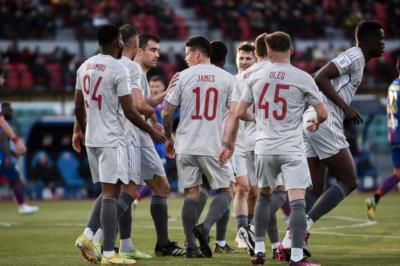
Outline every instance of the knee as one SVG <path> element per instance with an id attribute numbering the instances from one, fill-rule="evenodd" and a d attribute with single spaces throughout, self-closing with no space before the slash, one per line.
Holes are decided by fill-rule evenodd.
<path id="1" fill-rule="evenodd" d="M 243 184 L 238 184 L 236 187 L 236 193 L 238 196 L 239 197 L 247 197 L 249 193 L 250 189 L 250 187 Z"/>

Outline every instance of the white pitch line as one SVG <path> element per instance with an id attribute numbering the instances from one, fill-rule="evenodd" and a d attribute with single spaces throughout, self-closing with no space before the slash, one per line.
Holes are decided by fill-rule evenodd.
<path id="1" fill-rule="evenodd" d="M 379 235 L 363 234 L 355 234 L 341 233 L 331 232 L 325 231 L 327 232 L 321 231 L 312 231 L 312 234 L 317 234 L 330 235 L 339 236 L 350 237 L 369 238 L 376 238 L 383 239 L 381 238 L 392 239 L 400 239 L 400 236 Z"/>
<path id="2" fill-rule="evenodd" d="M 311 231 L 311 232 L 324 231 L 335 229 L 355 228 L 362 227 L 371 226 L 377 224 L 377 222 L 375 221 L 366 221 L 362 223 L 353 224 L 349 225 L 340 225 L 334 226 L 322 227 L 316 228 L 312 230 Z"/>

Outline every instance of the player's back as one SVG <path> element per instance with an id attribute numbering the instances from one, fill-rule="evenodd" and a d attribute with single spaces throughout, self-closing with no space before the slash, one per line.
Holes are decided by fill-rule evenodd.
<path id="1" fill-rule="evenodd" d="M 230 101 L 234 80 L 234 76 L 223 70 L 211 64 L 201 64 L 192 67 L 180 73 L 180 77 L 177 86 L 174 90 L 179 90 L 180 100 L 180 120 L 176 134 L 176 152 L 181 154 L 204 155 L 216 156 L 221 145 L 223 125 L 223 117 L 227 110 L 228 105 Z"/>
<path id="2" fill-rule="evenodd" d="M 87 147 L 114 147 L 125 143 L 124 138 L 124 124 L 126 119 L 120 106 L 118 97 L 130 94 L 128 70 L 114 58 L 108 55 L 98 54 L 90 58 L 83 63 L 78 70 L 77 75 L 77 88 L 82 90 L 84 97 L 84 102 L 86 109 L 86 115 L 87 121 L 85 142 Z"/>
<path id="3" fill-rule="evenodd" d="M 285 154 L 292 153 L 303 154 L 302 127 L 302 117 L 308 95 L 312 103 L 317 103 L 321 101 L 321 97 L 314 81 L 310 75 L 303 71 L 289 64 L 278 64 L 277 63 L 264 67 L 255 73 L 249 78 L 248 82 L 256 108 L 256 125 L 257 129 L 256 136 L 256 154 Z"/>

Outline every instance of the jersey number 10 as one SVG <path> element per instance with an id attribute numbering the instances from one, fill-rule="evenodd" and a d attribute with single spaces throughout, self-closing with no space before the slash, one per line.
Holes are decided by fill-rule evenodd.
<path id="1" fill-rule="evenodd" d="M 211 87 L 206 90 L 203 113 L 205 119 L 209 121 L 214 120 L 216 116 L 217 106 L 218 94 L 218 90 L 215 88 Z M 200 113 L 201 106 L 200 87 L 197 87 L 193 89 L 193 94 L 194 92 L 196 100 L 195 103 L 195 114 L 191 116 L 193 120 L 200 120 L 202 119 L 202 115 Z M 210 107 L 210 100 L 212 96 L 213 98 L 212 104 L 213 103 L 212 107 Z M 211 108 L 211 112 L 210 114 L 210 110 Z"/>
<path id="2" fill-rule="evenodd" d="M 101 110 L 102 102 L 102 95 L 97 94 L 97 91 L 99 87 L 102 80 L 102 79 L 101 75 L 97 80 L 92 94 L 91 100 L 96 101 L 98 106 L 98 109 Z M 85 93 L 86 94 L 90 97 L 91 80 L 89 75 L 85 75 L 83 79 L 83 89 Z M 85 100 L 85 104 L 87 108 L 89 107 L 89 103 Z"/>
<path id="3" fill-rule="evenodd" d="M 280 84 L 276 84 L 273 102 L 277 104 L 280 103 L 282 108 L 282 109 L 280 113 L 278 113 L 278 110 L 273 110 L 272 115 L 274 119 L 279 120 L 284 120 L 287 114 L 287 109 L 288 105 L 286 99 L 283 97 L 279 95 L 282 89 L 283 90 L 287 90 L 289 89 L 289 85 Z M 266 83 L 260 95 L 260 97 L 258 103 L 258 109 L 263 109 L 265 113 L 264 114 L 265 119 L 269 118 L 269 101 L 263 102 L 270 85 L 269 83 Z"/>

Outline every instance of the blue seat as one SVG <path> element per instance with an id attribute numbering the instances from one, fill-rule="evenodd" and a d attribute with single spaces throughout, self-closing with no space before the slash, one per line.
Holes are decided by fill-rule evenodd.
<path id="1" fill-rule="evenodd" d="M 68 196 L 71 192 L 75 192 L 75 197 L 80 198 L 81 196 L 81 191 L 84 186 L 84 182 L 79 175 L 79 163 L 75 155 L 72 152 L 66 151 L 61 153 L 57 161 L 57 166 L 62 177 L 64 181 L 66 190 L 66 196 Z"/>

